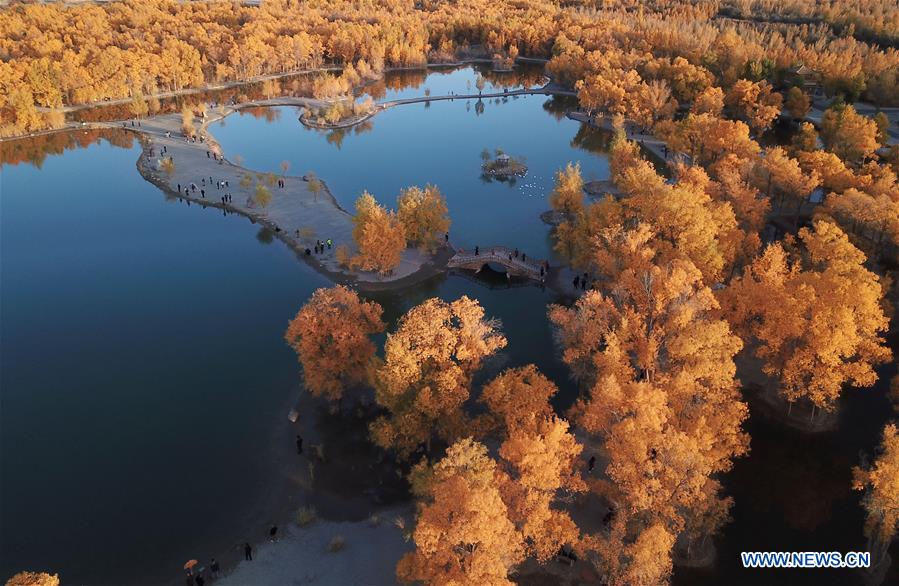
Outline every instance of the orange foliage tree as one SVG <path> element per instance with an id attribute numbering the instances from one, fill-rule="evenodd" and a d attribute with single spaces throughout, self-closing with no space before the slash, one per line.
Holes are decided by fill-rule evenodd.
<path id="1" fill-rule="evenodd" d="M 565 168 L 557 171 L 555 177 L 555 185 L 550 197 L 550 204 L 552 209 L 569 217 L 573 217 L 583 210 L 584 195 L 583 191 L 584 183 L 581 175 L 579 163 L 574 164 L 568 163 Z"/>
<path id="2" fill-rule="evenodd" d="M 878 455 L 872 463 L 853 468 L 853 489 L 866 492 L 862 502 L 867 514 L 865 532 L 868 539 L 867 551 L 872 552 L 872 567 L 885 558 L 890 544 L 899 529 L 899 433 L 895 424 L 887 424 L 884 429 Z"/>
<path id="3" fill-rule="evenodd" d="M 878 277 L 864 267 L 865 255 L 851 244 L 846 234 L 830 221 L 815 221 L 813 229 L 802 228 L 799 233 L 801 248 L 776 243 L 769 246 L 720 296 L 730 321 L 747 337 L 755 340 L 756 355 L 764 361 L 763 372 L 780 380 L 780 394 L 791 404 L 799 400 L 809 401 L 814 408 L 832 410 L 844 384 L 850 382 L 856 386 L 871 386 L 876 380 L 875 366 L 889 359 L 890 354 L 881 337 L 888 324 L 881 305 L 883 292 Z"/>
<path id="4" fill-rule="evenodd" d="M 552 417 L 553 412 L 548 400 L 557 393 L 558 389 L 555 384 L 538 371 L 534 365 L 528 365 L 520 368 L 509 369 L 500 374 L 484 387 L 480 399 L 489 408 L 489 416 L 492 421 L 488 428 L 501 430 L 507 434 L 509 430 L 531 427 L 536 421 Z"/>
<path id="5" fill-rule="evenodd" d="M 451 223 L 445 198 L 436 186 L 428 185 L 423 189 L 415 186 L 403 190 L 398 197 L 397 204 L 397 215 L 404 228 L 407 239 L 424 249 L 433 252 L 448 231 Z"/>
<path id="6" fill-rule="evenodd" d="M 365 192 L 356 200 L 356 214 L 353 219 L 354 226 L 352 234 L 359 253 L 352 258 L 352 265 L 367 271 L 377 271 L 382 274 L 389 274 L 400 264 L 402 253 L 406 247 L 406 232 L 403 224 L 394 212 L 386 209 L 378 203 L 371 194 Z"/>
<path id="7" fill-rule="evenodd" d="M 629 141 L 618 140 L 613 146 L 611 165 L 612 177 L 624 195 L 616 214 L 604 214 L 609 220 L 629 226 L 645 223 L 652 226 L 652 247 L 662 259 L 686 258 L 701 270 L 707 282 L 713 283 L 722 279 L 738 256 L 748 237 L 739 224 L 730 201 L 723 197 L 713 198 L 722 191 L 699 166 L 679 166 L 675 168 L 678 180 L 674 183 L 666 182 L 649 162 L 637 157 L 620 155 L 619 151 L 631 152 L 636 147 Z M 603 228 L 612 228 L 612 223 L 588 232 L 587 246 L 589 250 L 587 255 L 594 264 L 607 254 L 602 249 L 609 243 L 600 237 Z"/>
<path id="8" fill-rule="evenodd" d="M 767 81 L 753 82 L 742 78 L 735 83 L 725 97 L 725 104 L 736 116 L 744 120 L 757 132 L 761 132 L 769 128 L 774 119 L 779 115 L 783 97 L 778 93 L 774 92 L 772 87 Z"/>
<path id="9" fill-rule="evenodd" d="M 884 250 L 887 245 L 899 246 L 899 192 L 894 200 L 886 193 L 873 195 L 854 188 L 848 188 L 842 193 L 832 193 L 827 196 L 823 205 L 816 210 L 816 217 L 831 218 L 852 237 L 853 243 L 874 255 Z"/>
<path id="10" fill-rule="evenodd" d="M 510 585 L 509 572 L 525 558 L 522 536 L 508 516 L 508 511 L 500 492 L 500 477 L 494 460 L 490 458 L 484 445 L 465 438 L 447 449 L 446 456 L 431 468 L 421 463 L 413 472 L 413 485 L 424 502 L 419 505 L 417 525 L 412 535 L 416 548 L 401 559 L 397 566 L 397 577 L 403 584 L 420 583 L 431 585 L 452 584 L 475 586 L 486 585 Z"/>
<path id="11" fill-rule="evenodd" d="M 675 537 L 684 532 L 688 550 L 696 538 L 716 531 L 726 519 L 730 500 L 718 497 L 720 486 L 713 476 L 729 469 L 733 458 L 746 453 L 749 440 L 740 428 L 748 413 L 736 389 L 734 356 L 743 345 L 723 320 L 713 317 L 718 305 L 710 289 L 703 284 L 700 272 L 689 261 L 675 260 L 663 266 L 652 264 L 647 257 L 635 256 L 633 267 L 625 267 L 608 287 L 611 294 L 588 292 L 570 308 L 551 306 L 550 315 L 563 350 L 563 358 L 576 378 L 591 389 L 589 396 L 579 400 L 573 410 L 582 429 L 603 439 L 608 458 L 607 481 L 594 482 L 592 487 L 610 501 L 620 505 L 609 533 L 589 535 L 584 544 L 596 565 L 616 584 L 648 583 L 665 579 L 671 565 L 670 556 Z M 650 548 L 659 566 L 636 567 L 628 543 Z M 639 578 L 645 570 L 652 578 Z"/>
<path id="12" fill-rule="evenodd" d="M 795 119 L 803 119 L 808 113 L 811 107 L 811 100 L 806 92 L 795 86 L 788 90 L 784 105 L 785 110 Z"/>
<path id="13" fill-rule="evenodd" d="M 816 171 L 812 170 L 810 174 L 805 173 L 797 160 L 790 157 L 785 149 L 781 147 L 774 147 L 766 150 L 764 156 L 760 158 L 757 170 L 759 178 L 758 183 L 759 187 L 765 190 L 769 198 L 776 195 L 781 205 L 785 199 L 794 200 L 797 216 L 802 205 L 819 183 L 819 177 Z"/>
<path id="14" fill-rule="evenodd" d="M 504 440 L 498 451 L 502 461 L 503 479 L 501 491 L 509 510 L 510 517 L 522 533 L 527 553 L 542 562 L 550 559 L 563 545 L 576 544 L 579 540 L 579 531 L 567 512 L 552 505 L 561 493 L 581 492 L 586 487 L 574 471 L 581 448 L 569 431 L 567 422 L 555 416 L 549 400 L 557 391 L 557 387 L 531 364 L 524 367 L 506 370 L 485 386 L 480 399 L 488 406 L 490 415 L 494 422 L 493 429 L 501 429 Z"/>
<path id="15" fill-rule="evenodd" d="M 542 416 L 525 425 L 517 425 L 508 429 L 508 436 L 498 450 L 506 471 L 500 490 L 508 508 L 510 518 L 521 533 L 527 554 L 545 563 L 558 553 L 561 547 L 579 543 L 579 530 L 567 511 L 552 505 L 561 492 L 578 492 L 585 489 L 584 483 L 574 472 L 582 448 L 570 432 L 567 422 L 554 416 Z"/>
<path id="16" fill-rule="evenodd" d="M 340 401 L 345 389 L 353 385 L 368 382 L 368 374 L 376 349 L 369 336 L 382 332 L 386 325 L 381 321 L 382 307 L 373 301 L 361 301 L 356 292 L 341 285 L 332 288 L 316 290 L 309 300 L 289 323 L 285 335 L 286 342 L 294 349 L 303 368 L 303 378 L 305 386 L 313 395 L 322 396 L 332 401 Z"/>
<path id="17" fill-rule="evenodd" d="M 33 572 L 28 571 L 24 572 L 19 572 L 7 580 L 4 586 L 60 586 L 60 580 L 57 574 L 50 574 L 42 572 Z"/>
<path id="18" fill-rule="evenodd" d="M 718 87 L 709 87 L 702 91 L 696 98 L 691 106 L 690 111 L 695 114 L 709 114 L 719 117 L 724 108 L 724 93 L 722 89 Z"/>
<path id="19" fill-rule="evenodd" d="M 401 319 L 396 331 L 389 335 L 385 344 L 383 365 L 378 369 L 376 380 L 376 402 L 389 413 L 374 422 L 371 429 L 375 442 L 382 447 L 395 449 L 401 456 L 407 456 L 421 444 L 429 443 L 434 434 L 446 441 L 454 441 L 465 428 L 466 417 L 462 408 L 469 395 L 472 376 L 486 358 L 506 346 L 506 339 L 499 331 L 499 321 L 485 318 L 483 309 L 476 301 L 464 296 L 450 304 L 434 297 L 408 311 Z"/>
<path id="20" fill-rule="evenodd" d="M 824 112 L 821 125 L 821 137 L 824 141 L 827 149 L 836 154 L 847 163 L 857 166 L 872 155 L 880 146 L 877 139 L 879 132 L 877 124 L 874 120 L 857 113 L 852 105 L 839 108 L 831 108 Z"/>

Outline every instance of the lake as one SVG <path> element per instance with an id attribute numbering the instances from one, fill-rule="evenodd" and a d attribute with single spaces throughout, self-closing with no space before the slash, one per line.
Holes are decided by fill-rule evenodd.
<path id="1" fill-rule="evenodd" d="M 281 338 L 287 323 L 313 291 L 330 283 L 248 219 L 169 199 L 136 172 L 137 146 L 127 134 L 76 133 L 2 144 L 7 163 L 0 168 L 0 369 L 0 472 L 4 481 L 0 509 L 0 578 L 25 568 L 59 571 L 65 583 L 110 584 L 157 583 L 176 578 L 188 558 L 207 559 L 240 542 L 257 540 L 246 528 L 270 521 L 266 501 L 283 455 L 292 449 L 277 432 L 299 394 L 297 359 Z M 278 172 L 281 160 L 290 160 L 293 175 L 315 170 L 348 210 L 364 188 L 392 207 L 400 188 L 434 182 L 446 195 L 453 223 L 451 238 L 459 246 L 501 244 L 520 248 L 533 256 L 551 256 L 548 227 L 539 220 L 555 171 L 569 161 L 580 161 L 585 179 L 607 178 L 606 136 L 563 117 L 565 100 L 534 96 L 503 100 L 465 100 L 401 106 L 379 114 L 359 131 L 323 132 L 302 127 L 293 108 L 264 109 L 230 117 L 210 128 L 229 158 L 241 154 L 247 167 Z M 823 584 L 822 572 L 744 572 L 738 565 L 740 550 L 859 550 L 864 544 L 859 497 L 847 486 L 860 449 L 870 451 L 889 412 L 883 379 L 875 390 L 849 391 L 838 430 L 806 437 L 754 413 L 747 427 L 752 436 L 752 455 L 738 461 L 724 486 L 737 503 L 718 543 L 719 563 L 707 571 L 675 569 L 674 584 Z M 504 278 L 489 274 L 480 279 L 443 275 L 403 291 L 374 294 L 389 322 L 429 296 L 478 298 L 489 316 L 501 319 L 510 346 L 484 368 L 483 379 L 506 367 L 534 363 L 562 388 L 554 404 L 562 412 L 577 393 L 553 348 L 546 307 L 556 296 L 537 287 L 505 288 Z M 477 74 L 468 68 L 425 75 L 403 72 L 371 92 L 388 98 L 467 91 Z M 525 158 L 530 171 L 515 182 L 487 182 L 480 177 L 481 151 L 487 147 Z M 828 571 L 826 578 L 855 584 L 855 574 Z M 515 85 L 508 79 L 495 81 L 498 87 Z"/>
<path id="2" fill-rule="evenodd" d="M 366 189 L 384 205 L 395 208 L 397 195 L 405 186 L 435 184 L 446 197 L 452 222 L 450 237 L 456 247 L 504 245 L 538 258 L 553 258 L 549 227 L 538 216 L 547 209 L 556 171 L 570 162 L 580 163 L 585 180 L 608 179 L 609 169 L 603 150 L 608 147 L 609 133 L 589 128 L 564 117 L 564 109 L 574 104 L 568 99 L 535 95 L 488 99 L 474 100 L 443 101 L 399 106 L 380 113 L 359 127 L 329 132 L 305 127 L 298 122 L 299 109 L 290 107 L 245 110 L 210 126 L 210 132 L 219 142 L 230 161 L 238 154 L 248 168 L 280 173 L 280 162 L 289 161 L 292 175 L 313 171 L 325 181 L 342 207 L 352 211 L 356 198 Z M 509 181 L 484 179 L 481 172 L 482 150 L 502 149 L 515 158 L 522 158 L 529 168 L 527 176 Z M 426 82 L 417 81 L 417 96 L 432 88 L 432 95 L 447 95 L 453 86 L 459 94 L 477 79 L 473 69 L 460 69 L 451 74 L 433 73 Z M 388 97 L 410 97 L 407 93 L 393 90 Z"/>

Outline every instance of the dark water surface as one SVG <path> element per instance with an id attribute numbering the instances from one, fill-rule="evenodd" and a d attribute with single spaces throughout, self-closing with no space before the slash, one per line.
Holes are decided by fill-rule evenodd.
<path id="1" fill-rule="evenodd" d="M 47 159 L 41 168 L 24 165 L 2 167 L 0 296 L 2 301 L 0 378 L 2 451 L 2 579 L 19 568 L 52 569 L 74 583 L 112 583 L 175 576 L 178 568 L 159 567 L 163 561 L 197 556 L 195 548 L 230 527 L 259 493 L 267 456 L 259 451 L 296 382 L 295 358 L 278 336 L 289 318 L 313 289 L 328 282 L 296 259 L 284 245 L 262 246 L 256 238 L 258 228 L 241 218 L 170 201 L 135 171 L 138 148 L 115 148 L 104 142 Z"/>
<path id="2" fill-rule="evenodd" d="M 458 247 L 502 245 L 518 248 L 537 258 L 551 258 L 549 227 L 540 220 L 539 214 L 548 209 L 547 197 L 552 188 L 555 172 L 569 162 L 579 162 L 586 180 L 609 178 L 607 159 L 603 154 L 609 135 L 563 117 L 567 100 L 536 95 L 478 100 L 443 101 L 399 106 L 383 112 L 356 129 L 329 131 L 306 128 L 298 122 L 298 109 L 287 107 L 245 111 L 210 126 L 210 132 L 220 142 L 228 159 L 240 155 L 249 168 L 279 172 L 281 161 L 289 161 L 292 174 L 302 174 L 311 170 L 325 180 L 341 205 L 350 211 L 362 190 L 367 190 L 385 205 L 395 207 L 399 190 L 412 185 L 436 184 L 446 197 L 452 222 L 451 241 Z M 529 168 L 527 176 L 504 182 L 481 177 L 482 150 L 494 151 L 498 148 L 524 161 Z M 435 73 L 419 84 L 415 96 L 433 87 L 432 95 L 446 95 L 453 86 L 459 94 L 477 79 L 473 69 L 461 69 L 449 74 Z"/>
<path id="3" fill-rule="evenodd" d="M 70 584 L 156 583 L 176 576 L 186 558 L 209 559 L 219 546 L 251 539 L 240 533 L 273 478 L 272 430 L 298 392 L 296 358 L 281 340 L 285 325 L 314 289 L 329 284 L 278 241 L 270 244 L 248 220 L 169 200 L 135 171 L 138 149 L 120 136 L 111 137 L 116 146 L 91 134 L 74 133 L 36 142 L 3 143 L 6 160 L 26 161 L 0 167 L 0 512 L 0 580 L 21 569 L 52 570 Z M 445 192 L 453 219 L 452 240 L 462 246 L 506 244 L 539 256 L 549 254 L 549 231 L 536 216 L 545 209 L 554 171 L 568 161 L 580 161 L 587 179 L 606 179 L 605 137 L 559 116 L 561 101 L 538 96 L 479 106 L 461 101 L 399 107 L 378 115 L 364 132 L 324 133 L 303 128 L 289 107 L 230 117 L 211 129 L 230 157 L 239 152 L 249 167 L 275 171 L 287 159 L 295 175 L 314 169 L 347 208 L 364 188 L 392 207 L 401 187 L 432 182 Z M 718 540 L 719 563 L 710 570 L 675 570 L 674 584 L 855 584 L 858 574 L 831 571 L 743 571 L 739 566 L 739 550 L 861 550 L 863 515 L 848 480 L 860 450 L 871 450 L 889 413 L 882 381 L 875 390 L 850 391 L 837 431 L 806 437 L 754 412 L 748 425 L 753 450 L 724 480 L 736 502 L 733 519 Z M 451 301 L 464 294 L 479 299 L 489 316 L 500 318 L 510 346 L 485 367 L 484 378 L 505 367 L 534 363 L 562 388 L 555 406 L 567 408 L 576 393 L 553 349 L 545 312 L 554 295 L 535 287 L 505 289 L 502 277 L 481 281 L 441 276 L 406 291 L 375 294 L 391 323 L 408 308 L 434 295 Z M 481 181 L 479 153 L 486 146 L 526 157 L 531 171 L 514 184 Z M 385 96 L 464 92 L 476 77 L 469 69 L 407 82 L 391 79 Z"/>

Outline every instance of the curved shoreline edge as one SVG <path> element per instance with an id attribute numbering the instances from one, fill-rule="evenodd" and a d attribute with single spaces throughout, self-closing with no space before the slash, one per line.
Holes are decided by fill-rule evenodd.
<path id="1" fill-rule="evenodd" d="M 204 87 L 194 87 L 173 91 L 161 92 L 144 98 L 168 99 L 226 90 L 261 82 L 305 75 L 335 73 L 343 71 L 344 65 L 324 65 L 319 67 L 258 76 L 239 81 L 230 81 L 215 85 L 208 85 Z M 466 58 L 450 62 L 428 62 L 414 66 L 385 67 L 381 73 L 413 71 L 463 67 L 469 65 L 493 63 L 492 59 L 486 56 Z M 71 121 L 57 128 L 50 128 L 8 136 L 0 136 L 0 143 L 85 128 L 102 128 L 109 122 L 121 122 L 117 121 L 80 123 Z M 113 100 L 64 106 L 55 110 L 66 113 L 128 104 L 133 98 L 118 98 Z M 550 59 L 539 57 L 518 56 L 515 63 L 547 64 Z M 245 107 L 280 104 L 263 104 L 258 101 L 252 101 L 232 106 L 238 109 Z M 324 104 L 329 101 L 310 98 L 298 98 Z M 498 74 L 514 71 L 514 69 L 494 69 Z M 43 112 L 52 110 L 45 108 L 38 108 Z"/>
<path id="2" fill-rule="evenodd" d="M 252 101 L 226 107 L 223 111 L 204 118 L 197 128 L 198 135 L 204 137 L 205 143 L 175 137 L 181 134 L 177 114 L 164 114 L 144 119 L 140 127 L 123 127 L 137 134 L 143 150 L 135 165 L 144 179 L 153 184 L 169 197 L 179 198 L 202 206 L 220 209 L 224 212 L 238 214 L 267 229 L 294 252 L 295 256 L 334 283 L 348 285 L 363 291 L 401 290 L 448 272 L 447 263 L 455 252 L 451 245 L 439 248 L 435 254 L 427 255 L 415 249 L 408 248 L 404 251 L 401 267 L 396 276 L 384 278 L 369 272 L 342 270 L 333 260 L 333 250 L 328 251 L 328 262 L 321 261 L 319 256 L 305 254 L 308 246 L 293 236 L 295 229 L 288 229 L 265 212 L 267 208 L 257 209 L 233 201 L 227 202 L 198 196 L 196 190 L 186 193 L 177 191 L 172 184 L 176 180 L 154 167 L 152 160 L 156 155 L 155 148 L 164 144 L 168 149 L 166 154 L 175 157 L 175 165 L 181 175 L 180 160 L 193 158 L 210 163 L 208 157 L 197 156 L 205 150 L 216 153 L 219 159 L 213 159 L 217 165 L 234 177 L 246 174 L 258 176 L 261 172 L 235 164 L 221 154 L 221 147 L 209 130 L 209 125 L 245 108 L 282 106 L 307 107 L 311 104 L 319 105 L 322 101 L 300 97 L 290 97 Z M 339 232 L 342 238 L 335 238 L 336 244 L 351 243 L 352 214 L 342 208 L 324 180 L 319 179 L 324 197 L 332 210 L 318 210 L 320 220 L 323 213 L 341 224 Z M 384 102 L 363 119 L 367 120 L 379 112 L 396 106 L 434 100 L 470 99 L 481 96 L 450 96 L 429 96 Z M 567 94 L 567 90 L 555 89 L 548 84 L 539 88 L 486 94 L 482 97 Z M 298 197 L 309 187 L 305 177 L 278 175 L 279 179 L 289 180 Z M 307 193 L 305 202 L 290 202 L 294 209 L 282 214 L 288 216 L 298 208 L 309 204 Z M 187 169 L 210 177 L 210 192 L 212 181 L 209 168 L 193 170 L 189 164 Z M 102 128 L 118 129 L 119 122 L 94 124 Z M 280 196 L 280 189 L 272 189 L 273 196 Z M 315 226 L 315 218 L 309 217 L 309 221 Z M 315 195 L 316 206 L 322 205 Z M 363 121 L 355 120 L 353 125 Z"/>
<path id="3" fill-rule="evenodd" d="M 288 231 L 281 229 L 276 222 L 263 214 L 246 208 L 201 197 L 194 194 L 179 193 L 152 168 L 150 150 L 151 146 L 143 132 L 137 132 L 142 146 L 142 151 L 136 162 L 136 168 L 144 179 L 158 188 L 168 197 L 186 200 L 205 208 L 210 207 L 242 216 L 267 229 L 293 252 L 297 258 L 336 284 L 350 285 L 362 291 L 380 291 L 406 288 L 446 272 L 446 263 L 455 251 L 444 248 L 431 258 L 431 262 L 425 262 L 413 273 L 394 279 L 374 281 L 362 280 L 350 273 L 330 269 L 312 255 L 305 255 L 306 246 L 290 235 Z M 324 180 L 319 179 L 323 187 L 323 192 L 337 213 L 351 217 L 350 213 L 341 207 Z M 255 174 L 259 172 L 235 164 L 225 159 L 223 165 L 228 165 L 234 172 Z M 291 177 L 294 180 L 303 182 L 303 178 Z"/>
<path id="4" fill-rule="evenodd" d="M 283 205 L 273 213 L 271 205 L 260 209 L 251 203 L 249 190 L 237 186 L 237 178 L 249 174 L 262 183 L 265 173 L 239 165 L 224 156 L 220 145 L 209 131 L 208 126 L 246 108 L 283 106 L 301 108 L 326 106 L 329 102 L 308 97 L 288 96 L 243 102 L 226 106 L 195 122 L 195 130 L 205 141 L 190 141 L 181 134 L 181 114 L 161 114 L 141 119 L 137 127 L 126 125 L 125 120 L 74 124 L 29 135 L 33 136 L 86 129 L 131 131 L 141 143 L 141 152 L 136 162 L 136 168 L 143 178 L 161 190 L 165 196 L 243 216 L 266 229 L 292 250 L 297 258 L 334 283 L 348 285 L 363 291 L 401 290 L 443 274 L 450 274 L 447 263 L 455 252 L 451 244 L 440 248 L 432 256 L 410 247 L 404 251 L 401 266 L 390 276 L 384 277 L 371 272 L 352 270 L 339 266 L 334 258 L 336 247 L 343 243 L 354 249 L 351 236 L 352 214 L 340 206 L 326 182 L 320 178 L 321 189 L 314 197 L 314 207 L 298 226 L 297 214 L 311 204 L 306 177 L 273 174 L 290 183 L 290 191 L 277 188 L 269 189 L 275 200 L 295 199 L 305 197 L 306 201 L 289 201 L 293 209 L 285 211 Z M 413 97 L 380 102 L 371 113 L 338 126 L 349 127 L 364 122 L 382 111 L 401 105 L 442 100 L 496 98 L 523 95 L 576 95 L 550 81 L 541 87 L 489 93 Z M 323 255 L 305 254 L 312 244 L 303 240 L 333 239 L 335 246 Z M 451 63 L 430 63 L 415 69 L 452 68 L 491 61 L 483 58 L 473 58 Z M 224 191 L 213 191 L 213 177 L 222 178 L 222 171 L 234 182 Z M 170 173 L 163 171 L 159 165 L 161 156 L 174 157 L 176 170 Z M 208 197 L 200 194 L 200 177 L 209 178 Z M 300 237 L 299 230 L 309 226 L 316 231 L 312 236 Z M 319 223 L 338 224 L 336 231 L 325 226 L 325 233 L 318 233 Z M 183 187 L 197 182 L 196 191 L 184 192 Z M 222 201 L 220 195 L 232 191 L 230 201 Z M 0 138 L 0 142 L 28 137 Z M 518 58 L 524 62 L 539 62 L 535 59 Z M 546 279 L 551 289 L 555 280 Z M 209 160 L 209 151 L 216 155 Z M 182 191 L 175 188 L 177 182 Z"/>

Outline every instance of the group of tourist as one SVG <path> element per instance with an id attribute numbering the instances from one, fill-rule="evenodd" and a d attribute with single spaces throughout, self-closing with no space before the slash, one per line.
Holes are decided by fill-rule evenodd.
<path id="1" fill-rule="evenodd" d="M 315 254 L 323 254 L 326 248 L 331 251 L 334 242 L 330 238 L 324 241 L 320 240 L 316 240 L 315 244 L 314 249 Z M 305 248 L 305 253 L 308 257 L 312 252 L 309 248 Z M 299 229 L 295 231 L 297 238 L 300 238 L 300 231 Z"/>
<path id="2" fill-rule="evenodd" d="M 589 287 L 591 289 L 595 288 L 595 279 L 591 279 L 588 273 L 584 272 L 582 277 L 579 273 L 573 278 L 573 285 L 576 291 L 579 288 L 585 292 Z"/>
<path id="3" fill-rule="evenodd" d="M 213 557 L 210 561 L 210 565 L 207 567 L 201 567 L 194 571 L 194 566 L 190 564 L 195 564 L 197 560 L 193 560 L 185 566 L 186 576 L 186 586 L 204 586 L 208 580 L 217 579 L 220 569 L 219 562 Z"/>
<path id="4" fill-rule="evenodd" d="M 546 275 L 549 273 L 550 265 L 548 260 L 538 261 L 531 260 L 531 264 L 537 263 L 539 272 L 539 281 L 544 284 Z M 523 262 L 527 262 L 527 253 L 521 252 L 516 248 L 512 252 L 508 253 L 508 260 L 510 261 L 519 259 Z M 480 256 L 480 250 L 479 246 L 474 246 L 474 256 Z M 496 249 L 491 249 L 490 254 L 495 256 L 497 253 Z M 464 253 L 464 249 L 459 248 L 457 253 Z M 445 238 L 448 246 L 448 233 Z"/>
<path id="5" fill-rule="evenodd" d="M 202 180 L 200 186 L 193 182 L 184 187 L 183 191 L 186 197 L 189 197 L 191 192 L 195 193 L 199 190 L 201 198 L 205 199 L 205 187 L 207 184 L 205 177 L 200 179 Z M 209 176 L 209 183 L 210 187 L 214 182 L 217 190 L 226 189 L 230 187 L 228 180 L 224 180 L 214 181 L 212 176 Z M 222 204 L 232 202 L 232 196 L 230 193 L 226 193 L 219 197 Z M 177 185 L 177 191 L 180 195 L 182 192 L 182 187 L 179 182 Z"/>

